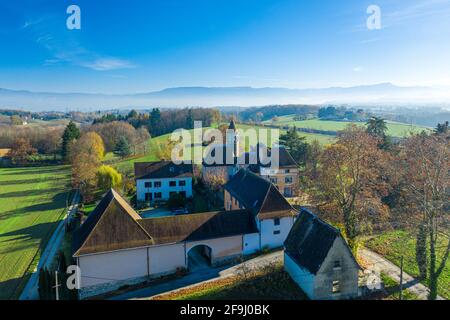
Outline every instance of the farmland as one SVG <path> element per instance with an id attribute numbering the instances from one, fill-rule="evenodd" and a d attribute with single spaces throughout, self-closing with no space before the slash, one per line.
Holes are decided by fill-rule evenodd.
<path id="1" fill-rule="evenodd" d="M 359 126 L 365 126 L 364 122 L 335 121 L 315 119 L 306 120 L 298 121 L 294 120 L 295 115 L 284 116 L 278 117 L 277 121 L 268 120 L 263 123 L 282 127 L 287 126 L 294 126 L 294 125 L 298 128 L 311 129 L 329 131 L 339 131 L 344 129 L 350 124 L 355 124 Z M 424 130 L 429 130 L 429 128 L 412 125 L 402 123 L 394 122 L 387 121 L 388 132 L 387 133 L 388 135 L 396 137 L 404 137 L 411 133 L 419 133 Z"/>
<path id="2" fill-rule="evenodd" d="M 17 299 L 26 283 L 31 272 L 36 266 L 42 250 L 51 236 L 58 223 L 64 215 L 69 188 L 70 176 L 70 170 L 68 166 L 52 166 L 52 167 L 0 169 L 0 299 Z"/>

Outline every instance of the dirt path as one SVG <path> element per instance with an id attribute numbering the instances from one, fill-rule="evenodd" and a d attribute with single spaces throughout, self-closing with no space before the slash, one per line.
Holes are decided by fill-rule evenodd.
<path id="1" fill-rule="evenodd" d="M 373 270 L 377 272 L 382 272 L 386 274 L 393 279 L 399 283 L 400 281 L 400 268 L 388 260 L 372 251 L 362 247 L 359 251 L 359 256 L 371 265 L 368 269 Z M 429 289 L 418 280 L 404 272 L 403 275 L 403 288 L 418 296 L 421 300 L 427 300 L 429 291 Z M 442 297 L 438 296 L 438 300 L 444 300 Z"/>

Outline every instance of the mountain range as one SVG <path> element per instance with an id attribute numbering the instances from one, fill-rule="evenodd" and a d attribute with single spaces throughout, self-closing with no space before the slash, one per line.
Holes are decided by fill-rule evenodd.
<path id="1" fill-rule="evenodd" d="M 183 87 L 169 88 L 159 91 L 135 94 L 108 94 L 36 92 L 21 90 L 0 89 L 0 108 L 19 109 L 34 111 L 88 111 L 127 108 L 134 108 L 139 109 L 155 107 L 188 107 L 199 106 L 203 107 L 236 106 L 244 107 L 277 104 L 352 104 L 371 105 L 440 104 L 448 104 L 450 100 L 450 88 L 442 87 L 409 87 L 399 86 L 389 83 L 379 83 L 381 84 L 347 87 L 337 87 L 306 89 L 235 87 Z"/>

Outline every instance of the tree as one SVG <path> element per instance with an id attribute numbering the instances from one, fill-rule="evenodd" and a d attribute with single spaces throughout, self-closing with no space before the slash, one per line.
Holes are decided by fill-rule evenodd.
<path id="1" fill-rule="evenodd" d="M 448 134 L 428 135 L 423 133 L 409 138 L 404 142 L 399 158 L 399 170 L 403 170 L 403 175 L 405 182 L 403 195 L 412 210 L 419 213 L 415 222 L 419 233 L 426 234 L 427 251 L 421 250 L 422 263 L 428 263 L 428 274 L 430 293 L 428 298 L 434 301 L 437 297 L 438 279 L 444 269 L 450 253 L 450 239 L 445 247 L 440 262 L 437 256 L 438 235 L 448 233 L 449 209 L 448 202 L 450 191 L 450 138 Z M 424 246 L 424 239 L 418 238 L 418 246 Z M 411 214 L 408 218 L 413 223 Z M 426 259 L 422 257 L 426 254 Z"/>
<path id="2" fill-rule="evenodd" d="M 73 152 L 71 157 L 72 163 L 72 184 L 75 188 L 79 188 L 86 201 L 91 200 L 94 191 L 97 184 L 97 173 L 104 155 L 104 147 L 102 139 L 96 132 L 88 132 L 80 137 L 72 147 Z"/>
<path id="3" fill-rule="evenodd" d="M 32 147 L 29 140 L 24 138 L 20 138 L 16 139 L 13 145 L 9 154 L 10 155 L 13 162 L 18 164 L 23 165 L 27 162 L 29 156 L 36 154 L 37 150 L 36 149 Z"/>
<path id="4" fill-rule="evenodd" d="M 174 209 L 178 208 L 183 207 L 186 205 L 186 198 L 178 193 L 174 193 L 170 195 L 170 196 L 167 203 L 169 209 Z"/>
<path id="5" fill-rule="evenodd" d="M 188 129 L 193 129 L 194 127 L 194 121 L 192 109 L 189 109 L 188 111 L 188 115 L 187 115 L 185 128 Z"/>
<path id="6" fill-rule="evenodd" d="M 390 148 L 389 147 L 391 146 L 391 142 L 390 138 L 386 135 L 386 133 L 388 129 L 387 125 L 384 119 L 377 117 L 372 117 L 366 122 L 367 128 L 367 132 L 371 135 L 379 139 L 381 142 L 379 145 L 380 148 L 385 150 Z"/>
<path id="7" fill-rule="evenodd" d="M 304 164 L 305 162 L 308 149 L 308 145 L 305 141 L 305 137 L 301 137 L 298 132 L 295 126 L 288 129 L 286 133 L 279 137 L 280 143 L 284 145 L 289 151 L 291 155 L 298 164 Z"/>
<path id="8" fill-rule="evenodd" d="M 102 139 L 98 133 L 94 132 L 87 132 L 80 137 L 72 147 L 73 151 L 73 157 L 77 159 L 80 154 L 86 153 L 95 157 L 99 160 L 98 161 L 102 160 L 104 156 L 105 150 L 104 144 Z"/>
<path id="9" fill-rule="evenodd" d="M 97 174 L 98 182 L 97 186 L 103 190 L 107 190 L 111 188 L 116 188 L 121 186 L 122 182 L 122 175 L 116 171 L 113 167 L 105 165 L 102 165 L 98 170 Z"/>
<path id="10" fill-rule="evenodd" d="M 80 132 L 78 128 L 73 121 L 70 121 L 63 133 L 62 140 L 61 157 L 62 155 L 63 160 L 67 161 L 69 157 L 70 147 L 70 146 L 74 141 L 80 137 Z"/>
<path id="11" fill-rule="evenodd" d="M 340 133 L 337 143 L 326 148 L 320 158 L 320 170 L 315 183 L 315 195 L 317 202 L 327 205 L 332 216 L 339 218 L 345 226 L 345 234 L 351 247 L 357 255 L 358 238 L 364 229 L 370 227 L 371 220 L 380 220 L 386 216 L 387 209 L 380 199 L 387 191 L 387 183 L 382 179 L 383 169 L 383 161 L 386 156 L 377 146 L 379 140 L 368 134 L 361 128 L 352 125 Z"/>
<path id="12" fill-rule="evenodd" d="M 23 125 L 23 122 L 20 116 L 16 115 L 12 115 L 10 118 L 11 122 L 11 124 L 15 126 L 19 125 Z"/>
<path id="13" fill-rule="evenodd" d="M 385 137 L 387 130 L 388 129 L 386 123 L 382 118 L 376 117 L 371 117 L 367 122 L 367 132 L 372 135 L 381 139 Z"/>
<path id="14" fill-rule="evenodd" d="M 439 122 L 435 130 L 435 133 L 438 134 L 446 134 L 450 131 L 448 131 L 449 123 L 447 120 L 446 122 L 441 124 Z"/>
<path id="15" fill-rule="evenodd" d="M 122 158 L 124 158 L 131 155 L 132 153 L 129 143 L 126 137 L 122 136 L 119 140 L 119 141 L 116 145 L 114 152 L 114 153 Z"/>

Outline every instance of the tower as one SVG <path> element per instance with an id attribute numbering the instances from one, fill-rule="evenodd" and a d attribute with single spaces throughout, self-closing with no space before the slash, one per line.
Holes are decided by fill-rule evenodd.
<path id="1" fill-rule="evenodd" d="M 233 156 L 238 158 L 239 154 L 239 135 L 237 130 L 236 127 L 234 119 L 232 119 L 227 130 L 227 134 L 226 141 L 227 148 L 232 146 L 233 148 Z"/>

